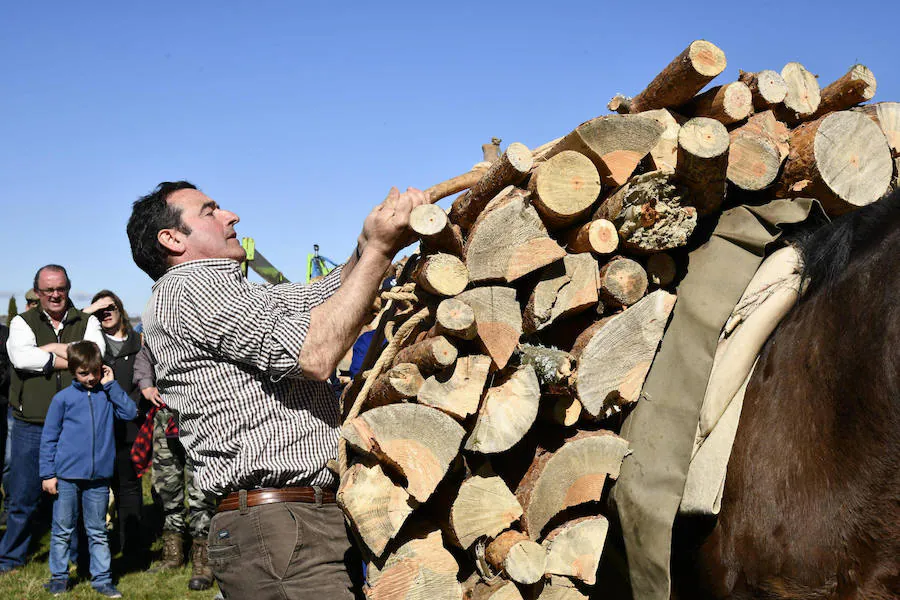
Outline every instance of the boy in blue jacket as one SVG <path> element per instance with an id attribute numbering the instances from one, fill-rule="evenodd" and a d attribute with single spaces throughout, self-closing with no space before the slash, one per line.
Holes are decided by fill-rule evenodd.
<path id="1" fill-rule="evenodd" d="M 123 597 L 112 583 L 110 554 L 105 519 L 109 495 L 109 481 L 114 472 L 115 449 L 113 418 L 129 421 L 136 417 L 136 406 L 114 379 L 112 370 L 103 364 L 99 347 L 89 340 L 70 344 L 67 353 L 68 368 L 76 381 L 55 395 L 49 407 L 42 433 L 40 451 L 40 474 L 43 490 L 58 497 L 54 501 L 49 558 L 51 579 L 44 587 L 55 596 L 64 593 L 68 586 L 68 570 L 69 542 L 77 523 L 80 498 L 85 529 L 88 534 L 92 585 L 103 597 L 118 598 Z"/>

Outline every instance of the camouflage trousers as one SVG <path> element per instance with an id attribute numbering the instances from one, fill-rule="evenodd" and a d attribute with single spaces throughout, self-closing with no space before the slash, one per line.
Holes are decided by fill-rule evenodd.
<path id="1" fill-rule="evenodd" d="M 211 520 L 215 513 L 216 504 L 213 496 L 206 494 L 196 486 L 192 467 L 179 440 L 165 437 L 166 424 L 173 414 L 170 410 L 160 409 L 155 416 L 153 433 L 152 486 L 162 502 L 164 518 L 163 530 L 172 532 L 187 533 L 193 538 L 207 539 Z M 187 490 L 187 503 L 185 506 L 185 486 Z"/>

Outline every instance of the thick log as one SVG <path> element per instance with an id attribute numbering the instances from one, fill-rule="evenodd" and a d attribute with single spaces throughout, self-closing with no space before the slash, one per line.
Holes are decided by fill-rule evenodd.
<path id="1" fill-rule="evenodd" d="M 779 73 L 771 70 L 764 70 L 757 72 L 748 72 L 740 71 L 739 80 L 747 85 L 751 93 L 753 106 L 756 111 L 765 111 L 784 101 L 788 90 L 787 84 Z"/>
<path id="2" fill-rule="evenodd" d="M 469 275 L 465 264 L 453 254 L 438 253 L 423 257 L 413 271 L 412 277 L 425 291 L 438 296 L 455 296 L 464 290 L 469 282 Z"/>
<path id="3" fill-rule="evenodd" d="M 465 450 L 487 454 L 502 452 L 510 448 L 523 438 L 534 422 L 538 409 L 540 397 L 540 387 L 534 370 L 529 364 L 518 368 L 510 374 L 500 378 L 486 393 L 477 414 L 476 421 L 464 445 Z"/>
<path id="4" fill-rule="evenodd" d="M 407 479 L 406 490 L 419 502 L 426 501 L 447 472 L 451 461 L 458 455 L 464 431 L 455 420 L 438 410 L 417 404 L 394 404 L 372 409 L 349 421 L 342 427 L 342 435 L 353 447 L 366 454 L 374 456 L 394 469 Z"/>
<path id="5" fill-rule="evenodd" d="M 541 272 L 541 277 L 530 296 L 523 314 L 523 328 L 525 333 L 532 333 L 548 326 L 558 319 L 583 311 L 596 305 L 599 299 L 598 292 L 598 262 L 589 252 L 580 254 L 567 254 L 563 259 L 544 268 Z"/>
<path id="6" fill-rule="evenodd" d="M 449 336 L 464 340 L 474 339 L 477 333 L 474 311 L 470 306 L 456 298 L 448 298 L 441 301 L 437 308 L 435 315 L 435 334 Z"/>
<path id="7" fill-rule="evenodd" d="M 868 117 L 855 111 L 842 111 L 827 115 L 793 130 L 790 142 L 791 150 L 779 181 L 778 196 L 783 197 L 813 197 L 818 199 L 829 214 L 838 215 L 876 201 L 888 190 L 893 170 L 890 150 L 881 129 Z"/>
<path id="8" fill-rule="evenodd" d="M 684 124 L 679 133 L 678 178 L 691 190 L 689 203 L 697 208 L 700 215 L 707 215 L 718 211 L 724 198 L 726 187 L 726 175 L 728 163 L 728 150 L 730 138 L 726 129 L 719 121 L 703 117 L 697 117 Z"/>
<path id="9" fill-rule="evenodd" d="M 588 516 L 568 522 L 549 533 L 542 544 L 547 552 L 546 574 L 565 576 L 582 581 L 588 585 L 595 585 L 597 572 L 609 526 L 607 519 L 602 516 Z"/>
<path id="10" fill-rule="evenodd" d="M 409 494 L 402 488 L 394 484 L 378 463 L 370 464 L 357 463 L 350 466 L 347 472 L 342 478 L 337 494 L 337 501 L 370 552 L 377 557 L 381 556 L 390 540 L 397 534 L 416 504 Z"/>
<path id="11" fill-rule="evenodd" d="M 564 427 L 570 427 L 579 422 L 583 408 L 580 402 L 575 395 L 554 395 L 543 397 L 539 411 L 539 417 L 545 420 Z"/>
<path id="12" fill-rule="evenodd" d="M 646 292 L 648 284 L 646 273 L 642 266 L 635 261 L 622 257 L 615 257 L 600 268 L 598 289 L 600 299 L 607 308 L 617 308 L 629 306 L 639 301 Z"/>
<path id="13" fill-rule="evenodd" d="M 781 75 L 787 86 L 787 92 L 782 105 L 776 105 L 773 109 L 780 120 L 793 124 L 810 117 L 818 110 L 821 99 L 820 87 L 815 76 L 805 69 L 803 65 L 797 62 L 790 62 L 781 70 Z"/>
<path id="14" fill-rule="evenodd" d="M 887 140 L 893 157 L 900 157 L 900 102 L 882 102 L 860 107 L 855 110 L 864 114 L 870 118 L 878 124 Z"/>
<path id="15" fill-rule="evenodd" d="M 663 253 L 657 253 L 649 256 L 646 263 L 646 268 L 648 280 L 651 285 L 658 287 L 665 287 L 672 283 L 675 279 L 677 273 L 677 269 L 675 261 L 669 254 Z"/>
<path id="16" fill-rule="evenodd" d="M 658 109 L 639 113 L 639 115 L 653 119 L 662 125 L 664 129 L 657 144 L 650 150 L 649 159 L 652 169 L 670 172 L 675 172 L 677 164 L 678 142 L 678 135 L 681 125 L 686 119 L 666 109 Z"/>
<path id="17" fill-rule="evenodd" d="M 656 109 L 680 106 L 688 102 L 713 79 L 724 71 L 727 63 L 724 52 L 712 43 L 704 40 L 695 40 L 665 68 L 654 79 L 643 91 L 630 100 L 627 107 L 628 112 L 635 113 Z"/>
<path id="18" fill-rule="evenodd" d="M 666 171 L 654 171 L 634 177 L 602 203 L 594 214 L 594 218 L 606 218 L 614 223 L 623 247 L 634 252 L 643 254 L 660 252 L 685 245 L 697 224 L 697 211 L 694 207 L 685 205 L 686 189 L 678 184 L 676 176 Z"/>
<path id="19" fill-rule="evenodd" d="M 377 378 L 373 384 L 366 399 L 366 408 L 372 408 L 395 403 L 416 397 L 425 381 L 416 365 L 411 363 L 398 363 Z"/>
<path id="20" fill-rule="evenodd" d="M 777 177 L 784 159 L 775 142 L 770 136 L 759 131 L 759 125 L 749 123 L 744 126 L 733 130 L 730 134 L 731 143 L 729 148 L 726 178 L 741 190 L 756 191 L 764 189 L 772 184 Z"/>
<path id="21" fill-rule="evenodd" d="M 736 123 L 748 117 L 753 109 L 752 95 L 749 86 L 739 81 L 715 87 L 695 97 L 678 112 L 695 117 L 706 117 L 715 119 L 726 125 Z"/>
<path id="22" fill-rule="evenodd" d="M 566 231 L 560 234 L 560 238 L 565 242 L 567 250 L 572 253 L 592 252 L 601 255 L 614 253 L 618 246 L 619 238 L 615 225 L 610 221 L 601 218 L 589 221 L 589 222 Z"/>
<path id="23" fill-rule="evenodd" d="M 517 353 L 520 363 L 524 365 L 531 365 L 534 369 L 541 389 L 553 388 L 558 390 L 571 388 L 573 374 L 575 373 L 574 358 L 570 353 L 551 347 L 529 344 L 520 344 L 517 349 Z"/>
<path id="24" fill-rule="evenodd" d="M 498 579 L 488 583 L 478 580 L 472 586 L 464 591 L 464 596 L 465 600 L 524 600 L 515 583 L 502 579 Z"/>
<path id="25" fill-rule="evenodd" d="M 817 118 L 831 112 L 845 110 L 872 99 L 875 94 L 877 85 L 875 77 L 871 70 L 861 64 L 852 66 L 846 74 L 820 91 L 821 101 L 816 113 L 810 118 Z"/>
<path id="26" fill-rule="evenodd" d="M 549 229 L 559 229 L 575 223 L 588 213 L 591 206 L 600 194 L 601 187 L 600 178 L 596 167 L 586 156 L 574 151 L 562 151 L 536 166 L 529 181 L 529 188 L 532 203 Z"/>
<path id="27" fill-rule="evenodd" d="M 457 299 L 469 305 L 475 314 L 479 342 L 486 354 L 491 357 L 496 368 L 501 369 L 505 367 L 517 344 L 522 333 L 522 325 L 521 310 L 513 288 L 494 286 L 468 290 L 459 295 Z"/>
<path id="28" fill-rule="evenodd" d="M 480 163 L 470 171 L 426 189 L 426 193 L 431 203 L 435 203 L 444 198 L 470 188 L 479 182 L 484 176 L 487 170 L 487 166 Z"/>
<path id="29" fill-rule="evenodd" d="M 424 376 L 430 375 L 451 365 L 455 362 L 458 355 L 457 348 L 442 336 L 427 338 L 400 350 L 395 357 L 393 362 L 395 366 L 402 363 L 411 363 L 417 366 L 420 373 Z"/>
<path id="30" fill-rule="evenodd" d="M 472 414 L 477 410 L 487 378 L 491 364 L 490 357 L 479 355 L 472 355 L 457 359 L 453 373 L 449 379 L 444 380 L 437 375 L 429 377 L 418 392 L 418 401 L 422 404 L 438 409 L 455 418 L 462 420 Z"/>
<path id="31" fill-rule="evenodd" d="M 553 581 L 544 583 L 535 599 L 536 600 L 588 600 L 589 596 L 578 588 L 572 587 L 564 581 Z"/>
<path id="32" fill-rule="evenodd" d="M 578 374 L 576 386 L 579 398 L 587 412 L 594 416 L 608 416 L 613 411 L 637 400 L 675 302 L 675 296 L 659 289 L 644 299 L 606 322 L 592 337 L 578 357 Z"/>
<path id="33" fill-rule="evenodd" d="M 544 575 L 546 564 L 546 550 L 541 546 L 520 532 L 511 530 L 503 533 L 486 546 L 485 557 L 487 561 L 495 570 L 506 574 L 508 578 L 521 584 L 533 584 L 540 580 Z"/>
<path id="34" fill-rule="evenodd" d="M 469 548 L 479 538 L 483 536 L 494 538 L 522 516 L 522 509 L 516 497 L 509 489 L 503 479 L 497 476 L 484 477 L 475 475 L 469 478 L 461 484 L 459 491 L 451 507 L 449 520 L 452 533 L 463 549 Z"/>
<path id="35" fill-rule="evenodd" d="M 454 557 L 445 549 L 440 531 L 433 531 L 410 540 L 402 545 L 388 557 L 382 566 L 370 561 L 367 572 L 368 586 L 365 591 L 367 600 L 462 600 L 463 594 L 462 585 L 458 582 L 459 566 Z"/>
<path id="36" fill-rule="evenodd" d="M 790 148 L 789 144 L 790 136 L 790 131 L 786 124 L 777 120 L 772 110 L 768 110 L 753 115 L 748 120 L 740 129 L 742 132 L 751 133 L 755 135 L 762 135 L 768 138 L 778 149 L 780 161 L 782 162 L 787 158 Z"/>
<path id="37" fill-rule="evenodd" d="M 499 138 L 493 137 L 490 144 L 483 144 L 482 147 L 484 162 L 493 163 L 499 160 L 501 155 L 500 148 L 500 143 L 503 141 Z"/>
<path id="38" fill-rule="evenodd" d="M 463 245 L 461 233 L 459 227 L 451 224 L 445 211 L 437 205 L 428 204 L 415 207 L 410 215 L 410 227 L 418 236 L 427 250 L 431 252 L 444 252 L 456 256 L 461 256 Z"/>
<path id="39" fill-rule="evenodd" d="M 607 477 L 617 479 L 624 458 L 628 450 L 628 441 L 608 431 L 579 432 L 567 440 L 554 452 L 544 452 L 536 456 L 516 490 L 516 495 L 524 511 L 521 523 L 524 531 L 531 539 L 539 540 L 546 525 L 563 510 L 585 503 L 600 501 Z"/>
<path id="40" fill-rule="evenodd" d="M 458 225 L 464 230 L 468 230 L 474 223 L 487 204 L 500 192 L 509 185 L 515 185 L 521 182 L 531 171 L 533 164 L 532 152 L 524 145 L 516 142 L 509 145 L 499 160 L 493 164 L 477 183 L 470 188 L 467 193 L 453 202 L 449 215 L 452 222 Z"/>
<path id="41" fill-rule="evenodd" d="M 658 142 L 664 127 L 654 119 L 638 115 L 607 115 L 595 118 L 582 124 L 558 142 L 545 156 L 548 159 L 564 151 L 575 151 L 584 155 L 593 162 L 598 171 L 603 185 L 616 186 L 624 184 L 632 174 L 639 163 Z"/>

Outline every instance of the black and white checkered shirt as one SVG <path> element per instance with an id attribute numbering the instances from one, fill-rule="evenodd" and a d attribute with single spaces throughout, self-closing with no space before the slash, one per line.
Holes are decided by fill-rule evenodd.
<path id="1" fill-rule="evenodd" d="M 312 285 L 289 284 L 263 285 L 250 282 L 242 274 L 239 263 L 226 259 L 203 259 L 172 267 L 156 282 L 143 316 L 145 341 L 155 356 L 157 384 L 165 402 L 179 413 L 180 438 L 194 464 L 199 488 L 217 495 L 241 489 L 292 485 L 334 487 L 337 481 L 325 462 L 336 456 L 339 427 L 339 403 L 330 384 L 303 379 L 297 360 L 309 327 L 311 309 L 329 298 L 339 288 L 341 267 Z"/>

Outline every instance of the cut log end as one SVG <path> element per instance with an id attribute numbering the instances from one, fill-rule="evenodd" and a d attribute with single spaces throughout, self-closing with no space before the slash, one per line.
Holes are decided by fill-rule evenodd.
<path id="1" fill-rule="evenodd" d="M 465 264 L 458 258 L 450 254 L 440 253 L 427 256 L 416 267 L 413 276 L 419 285 L 430 293 L 440 296 L 454 296 L 462 292 L 467 286 L 469 282 L 469 274 Z"/>

